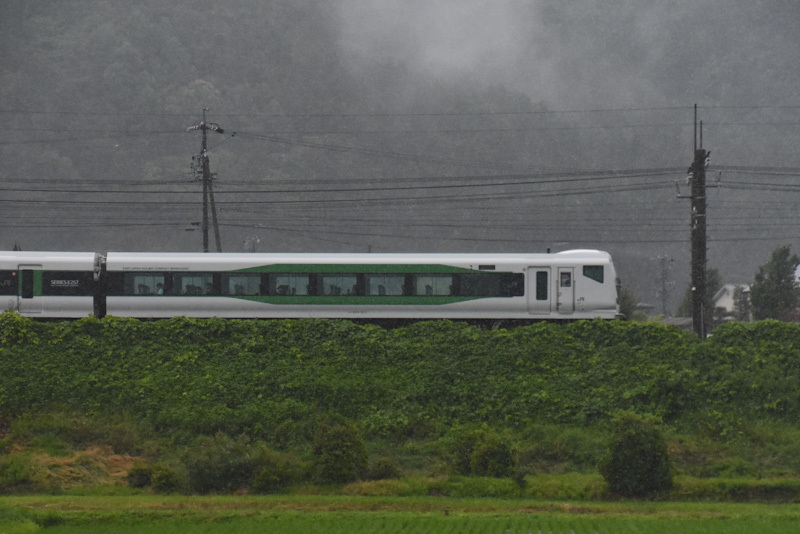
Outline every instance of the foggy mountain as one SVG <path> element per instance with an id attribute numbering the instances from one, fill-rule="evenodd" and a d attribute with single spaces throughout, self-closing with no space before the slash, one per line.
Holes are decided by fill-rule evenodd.
<path id="1" fill-rule="evenodd" d="M 798 194 L 800 7 L 793 1 L 716 0 L 567 2 L 492 0 L 170 1 L 7 0 L 0 4 L 0 157 L 0 247 L 7 249 L 201 251 L 202 193 L 192 157 L 200 152 L 201 132 L 186 130 L 201 123 L 203 108 L 224 133 L 208 132 L 208 145 L 223 251 L 243 251 L 245 240 L 259 251 L 482 251 L 517 252 L 596 247 L 613 253 L 624 283 L 643 300 L 659 305 L 662 275 L 667 278 L 671 311 L 677 306 L 689 277 L 689 207 L 686 177 L 694 147 L 694 104 L 703 123 L 702 144 L 711 151 L 708 202 L 709 265 L 718 268 L 726 282 L 749 283 L 774 248 L 785 243 L 800 248 L 796 225 Z"/>

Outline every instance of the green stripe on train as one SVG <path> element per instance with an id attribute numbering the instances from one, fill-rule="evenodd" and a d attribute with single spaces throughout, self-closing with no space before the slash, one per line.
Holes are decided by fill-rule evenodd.
<path id="1" fill-rule="evenodd" d="M 39 297 L 43 296 L 42 288 L 43 286 L 43 271 L 39 270 L 33 270 L 33 297 Z M 20 274 L 18 282 L 18 295 L 22 295 L 22 277 Z"/>
<path id="2" fill-rule="evenodd" d="M 442 274 L 485 272 L 477 269 L 472 269 L 442 265 L 396 264 L 273 264 L 236 270 L 235 272 L 268 273 L 309 273 L 332 274 L 413 274 L 444 273 Z"/>
<path id="3" fill-rule="evenodd" d="M 238 296 L 234 298 L 267 304 L 280 305 L 334 305 L 355 306 L 378 305 L 390 306 L 413 305 L 418 306 L 443 305 L 482 299 L 491 297 L 449 296 L 347 296 L 339 297 L 317 296 Z"/>

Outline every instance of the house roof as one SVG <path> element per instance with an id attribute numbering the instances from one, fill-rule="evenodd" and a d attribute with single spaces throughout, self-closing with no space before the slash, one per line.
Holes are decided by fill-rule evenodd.
<path id="1" fill-rule="evenodd" d="M 745 293 L 749 293 L 751 287 L 747 284 L 724 284 L 715 294 L 712 299 L 715 303 L 727 294 L 732 296 L 737 288 L 741 287 Z"/>

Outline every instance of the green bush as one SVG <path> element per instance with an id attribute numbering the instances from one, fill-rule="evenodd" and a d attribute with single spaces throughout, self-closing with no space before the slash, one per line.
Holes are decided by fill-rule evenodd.
<path id="1" fill-rule="evenodd" d="M 370 465 L 366 477 L 369 480 L 384 480 L 401 478 L 402 474 L 401 470 L 390 460 L 386 459 L 379 459 Z"/>
<path id="2" fill-rule="evenodd" d="M 595 472 L 608 440 L 607 434 L 603 429 L 596 427 L 581 427 L 562 425 L 547 424 L 545 425 L 533 425 L 524 431 L 520 439 L 519 463 L 529 471 L 538 472 L 561 473 L 566 471 L 589 472 Z"/>
<path id="3" fill-rule="evenodd" d="M 477 429 L 459 430 L 449 441 L 449 460 L 451 469 L 455 474 L 496 477 L 510 477 L 516 471 L 517 465 L 516 452 L 508 439 L 500 436 L 493 430 L 485 425 Z"/>
<path id="4" fill-rule="evenodd" d="M 152 465 L 145 464 L 136 462 L 128 471 L 125 477 L 125 480 L 130 487 L 135 488 L 142 488 L 149 487 L 152 482 L 152 477 L 153 469 Z"/>
<path id="5" fill-rule="evenodd" d="M 0 346 L 6 345 L 23 344 L 39 344 L 39 338 L 36 332 L 37 324 L 33 319 L 24 317 L 18 313 L 13 311 L 5 311 L 0 314 Z"/>
<path id="6" fill-rule="evenodd" d="M 251 483 L 251 490 L 256 493 L 267 494 L 281 493 L 287 490 L 291 484 L 300 481 L 302 466 L 291 455 L 278 453 L 267 448 L 263 447 L 258 454 L 258 469 Z"/>
<path id="7" fill-rule="evenodd" d="M 228 493 L 248 487 L 257 469 L 257 462 L 252 453 L 252 449 L 249 439 L 243 435 L 235 440 L 222 433 L 218 433 L 211 437 L 200 437 L 182 456 L 182 462 L 185 467 L 187 475 L 187 488 L 189 492 L 204 494 L 214 492 L 223 492 Z"/>
<path id="8" fill-rule="evenodd" d="M 316 433 L 313 444 L 313 464 L 314 476 L 320 483 L 346 483 L 360 479 L 366 472 L 368 458 L 364 442 L 357 429 L 354 425 L 345 423 L 331 425 L 323 424 Z"/>
<path id="9" fill-rule="evenodd" d="M 452 472 L 457 475 L 467 476 L 471 474 L 471 463 L 472 455 L 477 445 L 481 440 L 486 428 L 480 429 L 457 429 L 454 433 L 445 438 L 446 444 L 446 448 L 447 462 Z"/>
<path id="10" fill-rule="evenodd" d="M 491 436 L 490 438 L 478 444 L 472 453 L 470 459 L 471 474 L 478 476 L 486 476 L 499 478 L 512 476 L 515 470 L 517 464 L 514 452 L 510 444 L 502 440 L 495 436 Z"/>
<path id="11" fill-rule="evenodd" d="M 15 454 L 16 455 L 5 456 L 0 459 L 0 492 L 7 492 L 26 484 L 31 481 L 31 475 L 32 471 L 31 466 L 30 459 L 27 455 Z"/>
<path id="12" fill-rule="evenodd" d="M 182 486 L 182 482 L 179 476 L 174 470 L 167 466 L 162 464 L 155 464 L 152 466 L 151 481 L 151 486 L 153 490 L 159 493 L 172 493 L 180 490 Z"/>
<path id="13" fill-rule="evenodd" d="M 629 413 L 622 413 L 613 422 L 613 437 L 606 456 L 601 460 L 600 471 L 611 492 L 626 497 L 650 497 L 666 493 L 672 488 L 673 478 L 666 442 L 652 419 L 642 417 Z"/>

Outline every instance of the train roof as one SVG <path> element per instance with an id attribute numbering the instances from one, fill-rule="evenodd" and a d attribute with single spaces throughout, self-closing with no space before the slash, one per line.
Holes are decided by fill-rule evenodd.
<path id="1" fill-rule="evenodd" d="M 151 269 L 167 268 L 174 269 L 184 264 L 187 268 L 200 265 L 215 266 L 219 268 L 237 268 L 276 264 L 425 264 L 439 264 L 482 265 L 486 264 L 525 265 L 548 264 L 556 261 L 560 263 L 578 265 L 590 263 L 611 264 L 611 256 L 605 251 L 582 249 L 561 251 L 556 253 L 344 253 L 213 253 L 115 252 L 106 253 L 109 269 L 128 268 Z M 0 263 L 7 265 L 33 264 L 58 265 L 62 268 L 92 266 L 96 253 L 90 252 L 24 251 L 0 251 Z"/>
<path id="2" fill-rule="evenodd" d="M 537 259 L 556 256 L 584 257 L 596 259 L 610 256 L 605 251 L 588 250 L 570 250 L 554 253 L 187 253 L 183 252 L 169 253 L 127 252 L 109 252 L 107 256 L 128 259 L 142 258 L 163 259 L 194 259 L 231 258 L 243 259 L 250 258 L 294 258 L 311 261 L 318 259 L 329 261 L 361 262 L 373 260 L 382 261 L 386 259 L 395 261 L 399 259 L 411 259 L 423 261 L 445 258 L 451 260 L 471 260 L 487 258 L 495 258 L 511 260 L 533 258 Z"/>
<path id="3" fill-rule="evenodd" d="M 109 252 L 107 256 L 108 269 L 116 269 L 123 266 L 134 268 L 155 268 L 160 264 L 167 265 L 184 264 L 188 266 L 204 265 L 235 268 L 250 267 L 273 264 L 408 264 L 446 264 L 477 265 L 481 264 L 532 265 L 557 261 L 576 265 L 588 263 L 611 263 L 610 255 L 605 252 L 593 250 L 556 252 L 555 254 L 528 254 L 486 253 L 472 254 L 458 253 L 454 254 L 436 253 L 244 253 L 137 253 Z"/>
<path id="4" fill-rule="evenodd" d="M 91 269 L 94 263 L 95 253 L 89 252 L 70 252 L 48 251 L 0 251 L 0 265 L 15 269 L 20 265 L 40 265 L 56 266 L 61 269 L 75 269 L 80 270 L 87 269 Z"/>

